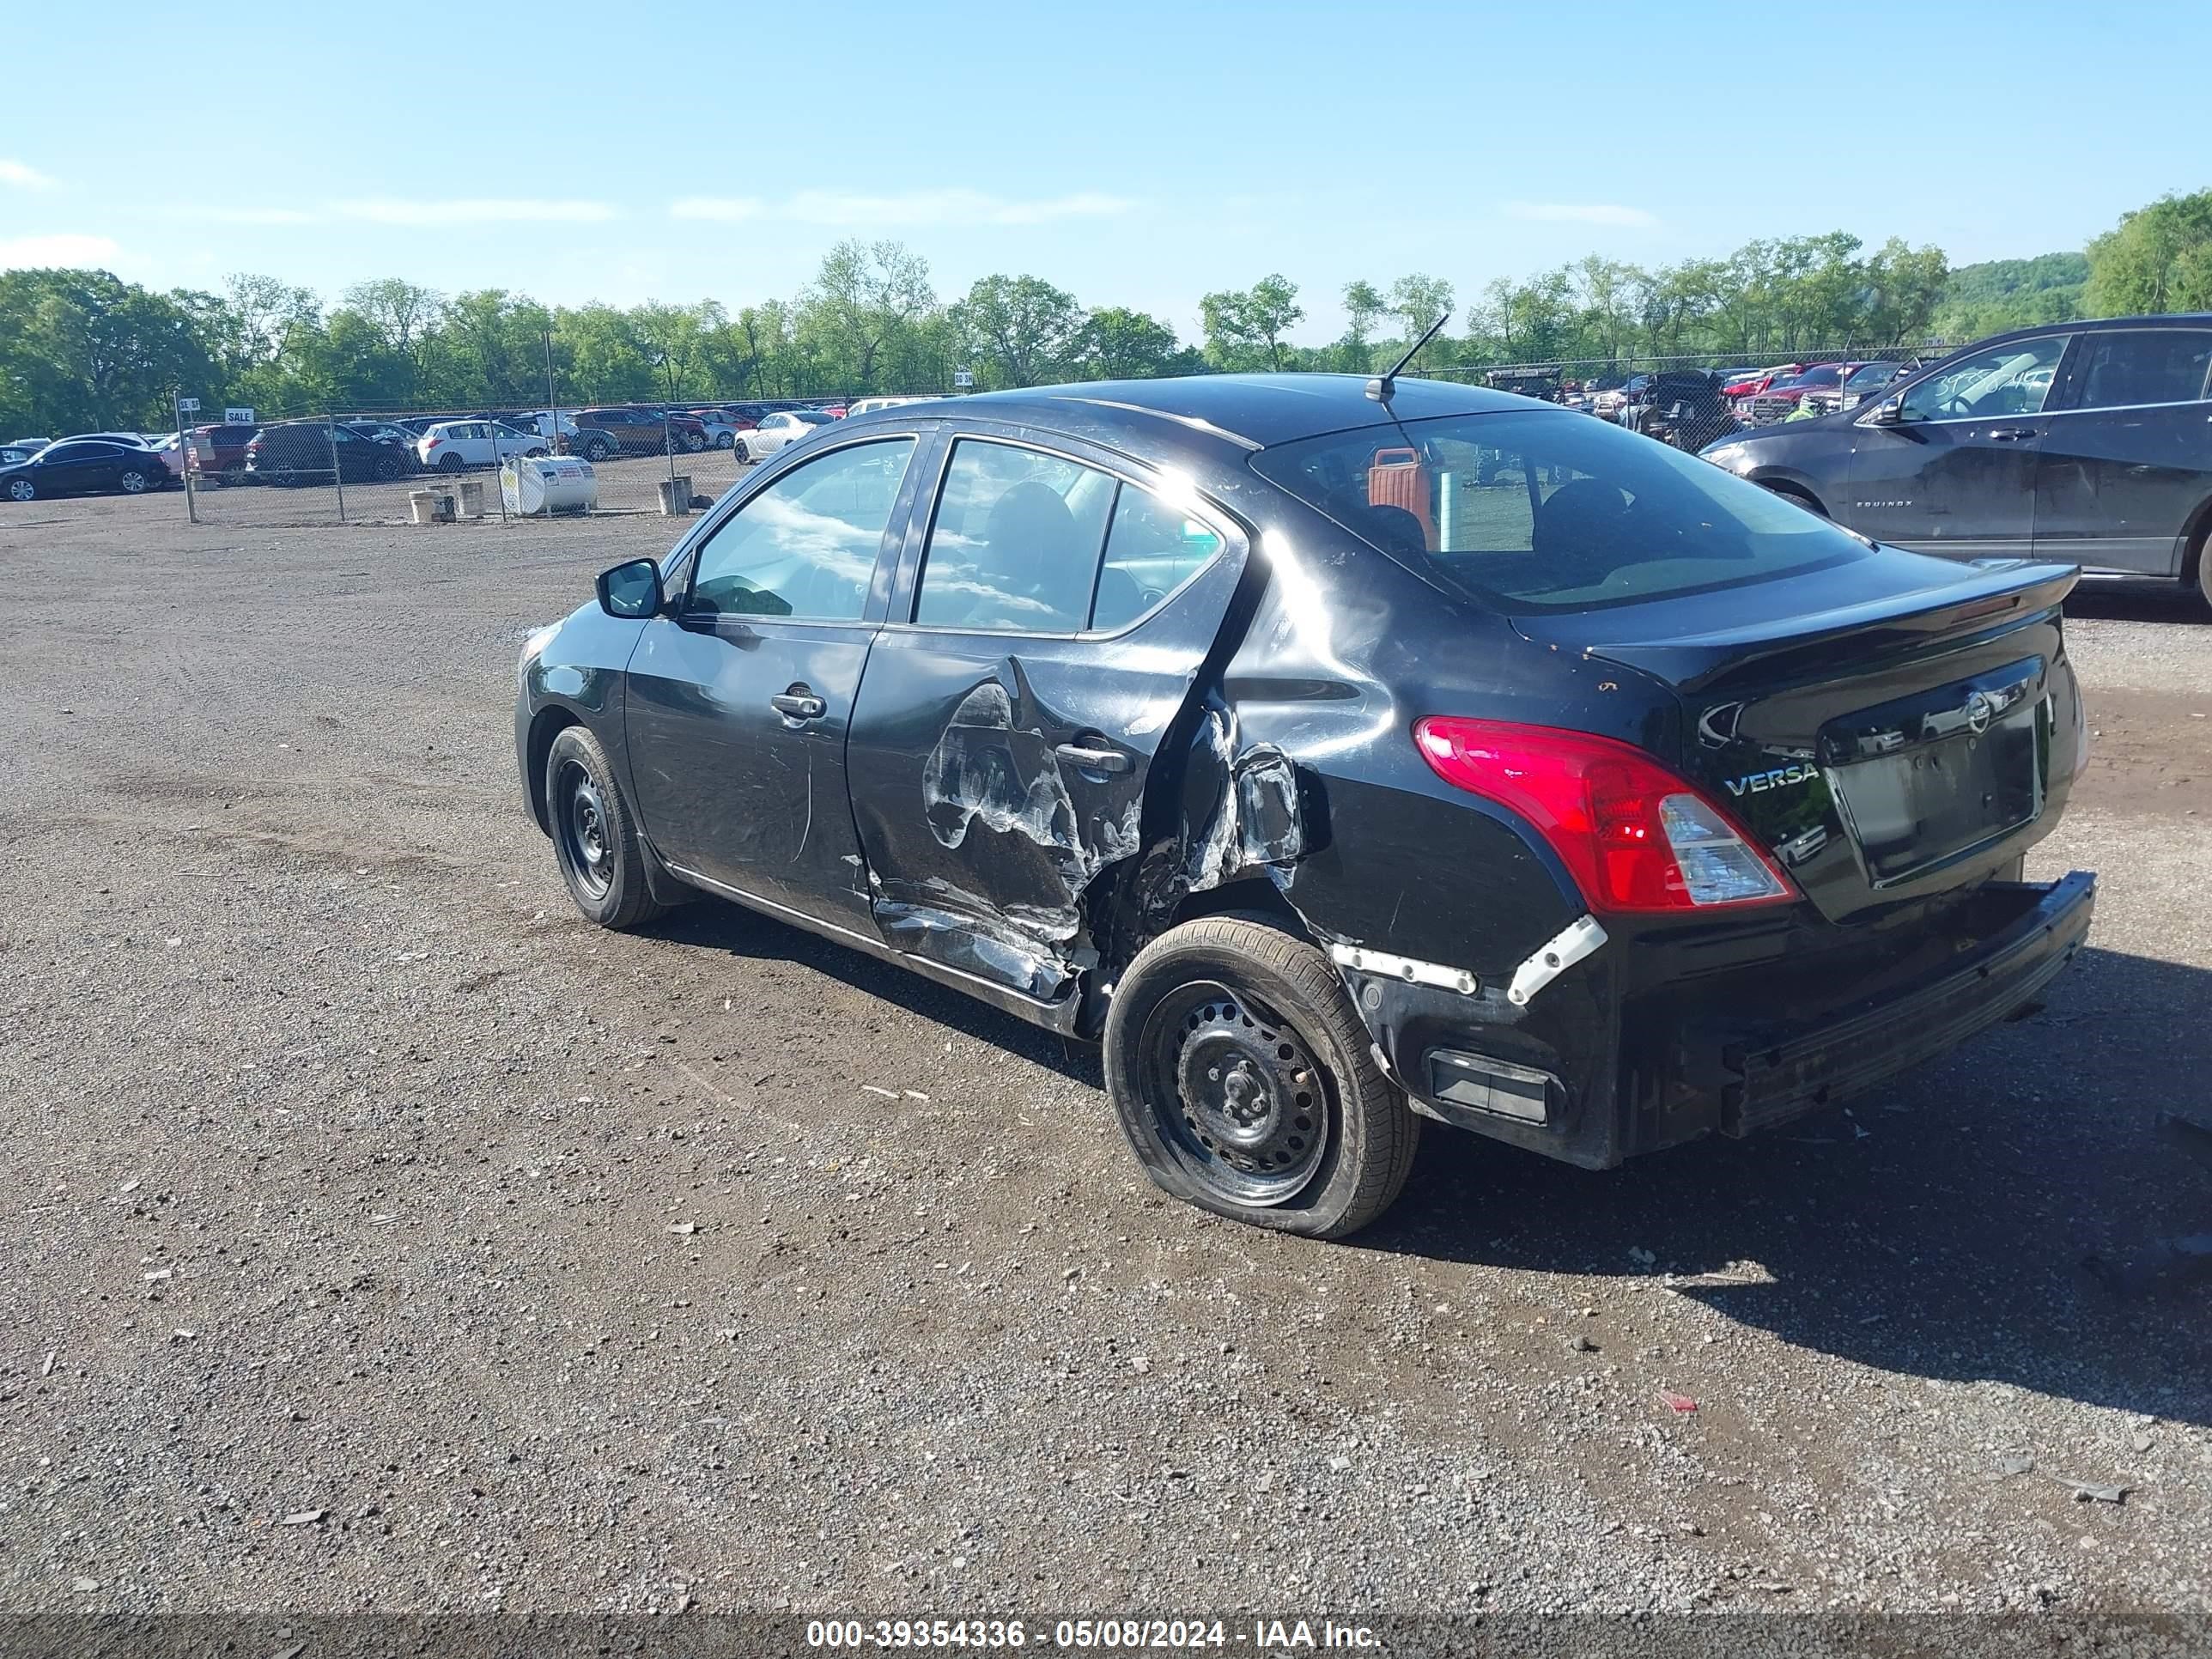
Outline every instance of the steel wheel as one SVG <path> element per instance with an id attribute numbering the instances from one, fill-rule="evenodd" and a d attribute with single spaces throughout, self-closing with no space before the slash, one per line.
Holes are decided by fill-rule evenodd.
<path id="1" fill-rule="evenodd" d="M 1152 1010 L 1142 1035 L 1143 1094 L 1163 1142 L 1171 1148 L 1190 1176 L 1223 1197 L 1246 1206 L 1273 1206 L 1296 1197 L 1312 1178 L 1328 1149 L 1331 1109 L 1325 1077 L 1301 1036 L 1267 1006 L 1214 981 L 1195 981 L 1181 988 Z"/>
<path id="2" fill-rule="evenodd" d="M 557 807 L 555 833 L 560 855 L 579 887 L 591 898 L 600 899 L 607 896 L 613 881 L 613 853 L 607 805 L 589 770 L 574 760 L 564 761 L 556 778 L 553 799 Z"/>

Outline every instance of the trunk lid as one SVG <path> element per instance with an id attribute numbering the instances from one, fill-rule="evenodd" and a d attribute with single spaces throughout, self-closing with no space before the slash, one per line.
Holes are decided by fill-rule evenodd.
<path id="1" fill-rule="evenodd" d="M 2072 566 L 2014 560 L 1961 567 L 1885 548 L 1844 565 L 1709 592 L 1584 611 L 1515 617 L 1515 627 L 1529 639 L 1640 672 L 1668 685 L 1682 707 L 1676 751 L 1662 757 L 1723 805 L 1786 869 L 1830 920 L 1869 919 L 1905 902 L 1976 884 L 2050 830 L 2081 757 L 2079 693 L 2063 651 L 2059 606 L 2079 574 Z"/>

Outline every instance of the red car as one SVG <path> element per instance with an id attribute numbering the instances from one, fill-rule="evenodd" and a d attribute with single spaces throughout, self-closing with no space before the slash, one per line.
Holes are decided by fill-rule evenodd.
<path id="1" fill-rule="evenodd" d="M 247 447 L 259 428 L 252 425 L 230 423 L 203 425 L 188 431 L 189 465 L 198 477 L 243 474 L 246 465 Z"/>
<path id="2" fill-rule="evenodd" d="M 1765 424 L 1788 417 L 1808 392 L 1838 391 L 1845 380 L 1864 364 L 1855 362 L 1814 364 L 1791 376 L 1776 379 L 1762 391 L 1751 396 L 1740 417 L 1753 424 Z"/>
<path id="3" fill-rule="evenodd" d="M 1723 385 L 1720 394 L 1729 398 L 1747 398 L 1764 392 L 1778 380 L 1786 379 L 1803 372 L 1804 365 L 1784 364 L 1741 376 Z"/>

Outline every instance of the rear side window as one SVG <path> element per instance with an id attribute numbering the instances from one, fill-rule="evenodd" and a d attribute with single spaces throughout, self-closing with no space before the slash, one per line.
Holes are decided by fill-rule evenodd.
<path id="1" fill-rule="evenodd" d="M 1094 630 L 1114 631 L 1136 621 L 1220 551 L 1222 538 L 1208 527 L 1139 489 L 1124 483 L 1119 488 L 1097 587 L 1091 624 Z"/>
<path id="2" fill-rule="evenodd" d="M 693 614 L 853 621 L 860 617 L 877 559 L 915 444 L 910 437 L 836 449 L 781 476 L 720 526 L 700 550 L 687 610 Z"/>
<path id="3" fill-rule="evenodd" d="M 2212 332 L 2177 329 L 2090 333 L 2082 337 L 2078 366 L 2069 370 L 2072 408 L 2088 409 L 2198 401 L 2206 396 L 2208 369 L 2212 369 Z"/>
<path id="4" fill-rule="evenodd" d="M 1251 458 L 1255 471 L 1389 555 L 1502 611 L 1532 612 L 1586 610 L 1741 586 L 1867 557 L 1865 544 L 1820 519 L 1698 459 L 1602 421 L 1566 412 L 1517 411 L 1449 416 L 1359 429 L 1269 447 Z"/>
<path id="5" fill-rule="evenodd" d="M 963 438 L 954 447 L 926 549 L 914 621 L 925 625 L 968 630 L 1072 633 L 1085 629 L 1118 483 L 1110 476 L 1064 458 L 1006 445 Z"/>

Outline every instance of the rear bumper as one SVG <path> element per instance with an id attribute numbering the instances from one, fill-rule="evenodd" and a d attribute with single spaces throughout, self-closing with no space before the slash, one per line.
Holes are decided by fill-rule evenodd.
<path id="1" fill-rule="evenodd" d="M 1723 1045 L 1721 1063 L 1734 1079 L 1722 1085 L 1722 1133 L 1738 1136 L 1756 1133 L 1859 1094 L 1960 1043 L 2031 1002 L 2067 964 L 2087 938 L 2094 909 L 2096 878 L 2090 872 L 2075 872 L 2047 888 L 2034 906 L 2003 933 L 1981 941 L 1973 952 L 1936 974 L 1815 1026 Z"/>

